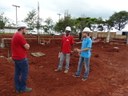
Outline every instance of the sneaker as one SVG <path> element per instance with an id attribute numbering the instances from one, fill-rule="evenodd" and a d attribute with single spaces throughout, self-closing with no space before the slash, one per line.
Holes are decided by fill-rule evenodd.
<path id="1" fill-rule="evenodd" d="M 82 80 L 82 81 L 86 81 L 88 79 L 83 77 Z"/>
<path id="2" fill-rule="evenodd" d="M 57 72 L 61 71 L 61 69 L 56 69 L 53 71 Z"/>
<path id="3" fill-rule="evenodd" d="M 75 77 L 80 77 L 80 75 L 79 75 L 74 74 L 74 75 L 71 76 Z"/>
<path id="4" fill-rule="evenodd" d="M 26 92 L 31 92 L 32 90 L 32 88 L 25 87 L 27 88 L 23 91 Z"/>
<path id="5" fill-rule="evenodd" d="M 64 73 L 68 73 L 68 70 L 65 70 Z"/>

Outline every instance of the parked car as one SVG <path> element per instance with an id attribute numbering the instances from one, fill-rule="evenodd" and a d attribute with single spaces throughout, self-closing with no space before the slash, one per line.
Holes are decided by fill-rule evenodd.
<path id="1" fill-rule="evenodd" d="M 27 34 L 33 35 L 37 35 L 38 33 L 36 31 L 32 30 L 30 32 L 29 30 Z"/>

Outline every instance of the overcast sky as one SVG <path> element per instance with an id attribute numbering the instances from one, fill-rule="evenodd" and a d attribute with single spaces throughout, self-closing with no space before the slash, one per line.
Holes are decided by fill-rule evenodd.
<path id="1" fill-rule="evenodd" d="M 72 17 L 81 17 L 82 15 L 92 17 L 103 17 L 101 18 L 106 19 L 110 17 L 114 12 L 118 12 L 122 10 L 128 11 L 128 0 L 2 0 L 0 2 L 0 13 L 3 12 L 5 13 L 3 14 L 14 22 L 17 20 L 15 20 L 16 16 L 16 8 L 12 6 L 13 4 L 18 5 L 21 7 L 17 9 L 18 11 L 18 21 L 20 21 L 24 19 L 27 15 L 27 13 L 33 9 L 37 9 L 38 1 L 39 1 L 40 9 L 40 17 L 44 20 L 49 17 L 53 19 L 53 21 L 57 21 L 59 19 L 59 15 L 56 14 L 60 13 L 61 15 L 61 17 L 63 17 L 66 10 L 70 13 Z"/>

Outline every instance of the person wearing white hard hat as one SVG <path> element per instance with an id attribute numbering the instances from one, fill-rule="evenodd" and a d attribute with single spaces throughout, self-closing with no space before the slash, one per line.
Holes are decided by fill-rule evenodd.
<path id="1" fill-rule="evenodd" d="M 63 66 L 64 59 L 66 58 L 66 64 L 64 73 L 68 73 L 69 70 L 70 58 L 71 51 L 74 43 L 74 39 L 73 36 L 70 35 L 71 29 L 70 25 L 69 27 L 68 25 L 65 29 L 66 34 L 62 37 L 61 51 L 60 52 L 59 61 L 58 68 L 54 70 L 57 71 L 61 71 Z"/>
<path id="2" fill-rule="evenodd" d="M 25 39 L 23 35 L 24 34 L 27 32 L 27 28 L 26 24 L 22 23 L 21 22 L 18 26 L 18 31 L 13 35 L 11 43 L 11 47 L 12 57 L 14 61 L 15 67 L 14 81 L 15 85 L 15 89 L 17 93 L 24 92 L 31 92 L 32 90 L 32 88 L 28 88 L 26 84 L 27 83 L 28 71 L 29 67 L 28 69 L 29 66 L 27 56 L 27 50 L 29 50 L 30 46 Z"/>
<path id="3" fill-rule="evenodd" d="M 80 55 L 79 62 L 78 63 L 77 72 L 72 76 L 76 77 L 80 77 L 80 76 L 82 69 L 84 63 L 85 70 L 84 75 L 82 79 L 84 81 L 88 78 L 90 67 L 89 68 L 90 63 L 91 51 L 92 45 L 92 41 L 90 37 L 89 38 L 89 34 L 87 30 L 86 32 L 85 28 L 82 32 L 82 36 L 83 40 L 82 38 L 82 44 L 81 49 L 75 48 L 74 51 L 78 52 Z"/>

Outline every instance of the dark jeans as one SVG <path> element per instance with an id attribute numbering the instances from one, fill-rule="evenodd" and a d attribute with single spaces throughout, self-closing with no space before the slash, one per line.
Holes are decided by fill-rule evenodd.
<path id="1" fill-rule="evenodd" d="M 15 74 L 14 79 L 15 83 L 15 87 L 17 91 L 24 91 L 26 87 L 26 83 L 28 75 L 28 60 L 26 57 L 25 59 L 19 60 L 14 60 L 15 64 Z"/>

